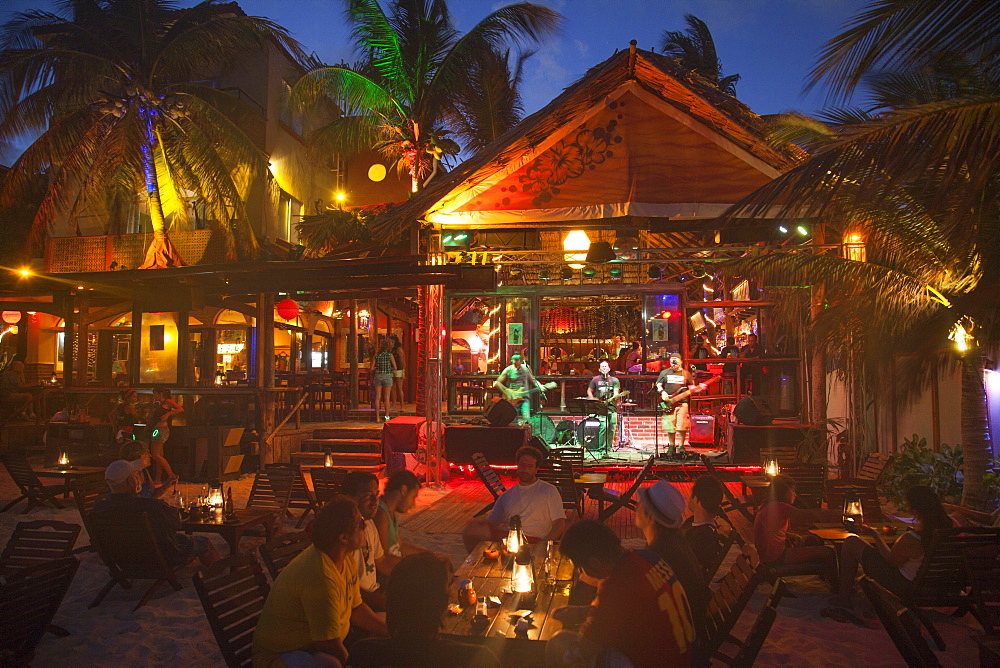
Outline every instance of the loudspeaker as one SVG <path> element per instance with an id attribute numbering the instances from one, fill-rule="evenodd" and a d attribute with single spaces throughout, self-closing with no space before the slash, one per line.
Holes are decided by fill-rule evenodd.
<path id="1" fill-rule="evenodd" d="M 715 416 L 711 415 L 690 415 L 690 423 L 689 440 L 692 443 L 709 444 L 714 444 L 715 440 Z"/>
<path id="2" fill-rule="evenodd" d="M 550 448 L 547 442 L 537 435 L 533 435 L 528 441 L 527 445 L 528 445 L 537 449 L 544 455 L 547 456 Z"/>
<path id="3" fill-rule="evenodd" d="M 804 438 L 801 429 L 797 426 L 772 425 L 762 426 L 744 426 L 730 423 L 730 464 L 761 464 L 761 451 L 768 448 L 798 447 Z"/>
<path id="4" fill-rule="evenodd" d="M 770 424 L 777 415 L 769 403 L 765 398 L 751 395 L 747 395 L 740 400 L 733 410 L 733 415 L 740 424 L 754 426 L 758 426 Z"/>
<path id="5" fill-rule="evenodd" d="M 491 464 L 508 465 L 517 465 L 514 456 L 517 449 L 528 442 L 528 429 L 519 426 L 498 427 L 461 425 L 449 425 L 445 427 L 444 435 L 446 459 L 453 464 L 471 464 L 471 454 L 481 452 Z"/>
<path id="6" fill-rule="evenodd" d="M 508 401 L 503 399 L 496 399 L 485 407 L 484 412 L 484 416 L 489 422 L 491 426 L 498 427 L 503 427 L 509 425 L 517 416 L 518 412 L 514 405 Z"/>

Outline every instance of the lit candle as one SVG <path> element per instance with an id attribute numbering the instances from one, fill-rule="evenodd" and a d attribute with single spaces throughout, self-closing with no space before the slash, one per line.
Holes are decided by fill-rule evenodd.
<path id="1" fill-rule="evenodd" d="M 510 517 L 508 523 L 509 527 L 508 534 L 505 543 L 508 554 L 516 555 L 524 543 L 522 533 L 520 516 L 515 515 Z"/>
<path id="2" fill-rule="evenodd" d="M 324 462 L 324 466 L 327 467 L 332 467 L 333 465 L 333 460 L 332 455 L 329 451 L 325 453 Z"/>
<path id="3" fill-rule="evenodd" d="M 769 459 L 765 461 L 765 475 L 772 477 L 779 475 L 780 472 L 780 468 L 776 459 Z"/>
<path id="4" fill-rule="evenodd" d="M 58 460 L 58 465 L 64 467 L 69 465 L 69 459 L 67 453 L 64 451 L 59 454 Z"/>

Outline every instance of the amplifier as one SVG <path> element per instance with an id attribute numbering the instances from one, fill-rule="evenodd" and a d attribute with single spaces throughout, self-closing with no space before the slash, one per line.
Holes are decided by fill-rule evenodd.
<path id="1" fill-rule="evenodd" d="M 715 444 L 715 429 L 716 419 L 714 415 L 690 415 L 690 423 L 689 439 L 690 443 L 711 444 Z"/>

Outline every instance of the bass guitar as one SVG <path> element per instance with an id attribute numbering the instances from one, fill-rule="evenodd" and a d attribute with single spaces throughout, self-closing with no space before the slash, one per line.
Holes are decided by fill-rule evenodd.
<path id="1" fill-rule="evenodd" d="M 536 392 L 542 392 L 557 387 L 557 382 L 551 382 L 545 384 L 540 387 L 536 386 L 531 388 L 523 389 L 514 389 L 503 387 L 500 388 L 503 393 L 506 400 L 516 406 Z"/>
<path id="2" fill-rule="evenodd" d="M 673 395 L 669 395 L 665 392 L 661 392 L 661 396 L 662 400 L 661 405 L 661 409 L 672 409 L 678 403 L 689 398 L 691 395 L 703 391 L 700 389 L 693 391 L 687 386 L 681 391 L 679 391 Z M 699 384 L 708 387 L 722 379 L 722 375 L 717 375 Z"/>

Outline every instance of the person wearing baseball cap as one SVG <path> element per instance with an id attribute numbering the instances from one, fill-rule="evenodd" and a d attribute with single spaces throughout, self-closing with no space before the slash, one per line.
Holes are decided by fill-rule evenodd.
<path id="1" fill-rule="evenodd" d="M 164 558 L 172 565 L 184 565 L 197 557 L 205 567 L 222 558 L 206 536 L 190 536 L 180 532 L 181 524 L 178 510 L 159 499 L 137 496 L 142 486 L 143 468 L 149 465 L 149 454 L 145 453 L 142 457 L 133 461 L 120 459 L 113 462 L 105 469 L 105 479 L 110 489 L 110 495 L 94 504 L 90 516 L 98 522 L 102 515 L 109 514 L 119 517 L 128 516 L 129 526 L 140 527 L 141 515 L 145 513 Z"/>
<path id="2" fill-rule="evenodd" d="M 659 554 L 675 573 L 686 593 L 694 619 L 701 619 L 706 610 L 709 598 L 709 591 L 705 581 L 702 569 L 680 529 L 683 523 L 687 503 L 682 493 L 668 482 L 659 481 L 650 486 L 641 488 L 638 493 L 640 501 L 636 513 L 636 527 L 643 533 L 649 549 Z"/>

